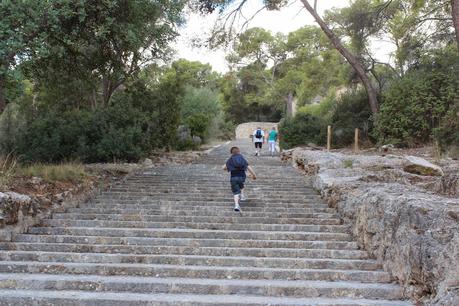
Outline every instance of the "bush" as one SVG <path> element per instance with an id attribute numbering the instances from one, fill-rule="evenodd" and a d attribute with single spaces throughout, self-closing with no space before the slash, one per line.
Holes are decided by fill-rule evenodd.
<path id="1" fill-rule="evenodd" d="M 201 88 L 196 88 L 189 86 L 184 89 L 184 94 L 180 101 L 182 121 L 183 124 L 190 128 L 192 136 L 198 136 L 202 141 L 206 140 L 210 137 L 215 137 L 220 133 L 214 130 L 219 128 L 218 122 L 222 116 L 222 111 L 218 95 L 214 90 L 205 87 Z"/>
<path id="2" fill-rule="evenodd" d="M 318 104 L 308 104 L 303 106 L 298 109 L 298 112 L 309 114 L 314 116 L 323 118 L 328 121 L 332 115 L 336 106 L 337 101 L 336 100 L 336 93 L 337 89 L 333 87 L 328 92 L 325 98 Z"/>
<path id="3" fill-rule="evenodd" d="M 333 113 L 331 120 L 333 128 L 333 145 L 340 146 L 348 146 L 354 142 L 355 128 L 359 128 L 360 130 L 361 141 L 368 142 L 372 140 L 369 136 L 373 129 L 372 113 L 369 106 L 367 94 L 364 90 L 354 90 L 356 91 L 351 91 L 344 94 L 339 98 Z"/>
<path id="4" fill-rule="evenodd" d="M 404 146 L 414 146 L 432 141 L 434 136 L 434 132 L 437 128 L 441 128 L 450 111 L 459 103 L 459 57 L 456 51 L 446 51 L 423 60 L 420 66 L 408 72 L 401 80 L 397 80 L 385 93 L 383 97 L 376 131 L 376 135 L 379 141 Z M 446 128 L 437 132 L 441 138 L 455 138 L 455 132 Z M 451 120 L 457 120 L 454 114 Z"/>
<path id="5" fill-rule="evenodd" d="M 25 123 L 16 136 L 15 151 L 22 161 L 30 163 L 34 162 L 53 163 L 72 160 L 88 162 L 136 161 L 146 156 L 155 148 L 173 145 L 176 140 L 176 132 L 179 116 L 179 110 L 172 95 L 168 97 L 168 87 L 160 88 L 155 91 L 149 89 L 139 82 L 130 85 L 127 89 L 116 94 L 111 100 L 111 104 L 103 108 L 93 109 L 84 108 L 76 109 L 64 109 L 57 103 L 49 105 L 45 103 L 33 107 L 26 103 L 21 106 L 22 120 L 16 120 Z"/>
<path id="6" fill-rule="evenodd" d="M 448 112 L 439 128 L 434 131 L 434 135 L 440 146 L 442 153 L 449 153 L 450 156 L 457 159 L 459 158 L 459 100 L 455 106 Z"/>
<path id="7" fill-rule="evenodd" d="M 326 143 L 326 122 L 321 118 L 310 115 L 310 114 L 299 113 L 292 118 L 283 119 L 279 125 L 280 141 L 281 148 L 288 149 L 297 146 L 313 143 L 318 145 L 322 145 Z"/>

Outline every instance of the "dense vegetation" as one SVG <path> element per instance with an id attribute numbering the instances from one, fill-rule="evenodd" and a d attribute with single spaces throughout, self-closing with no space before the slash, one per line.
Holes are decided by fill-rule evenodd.
<path id="1" fill-rule="evenodd" d="M 224 18 L 231 18 L 239 12 L 226 13 L 234 1 L 195 0 L 191 1 L 121 1 L 117 0 L 73 1 L 1 1 L 0 7 L 0 150 L 4 155 L 12 153 L 24 162 L 54 162 L 79 160 L 85 162 L 112 161 L 136 161 L 158 148 L 179 149 L 195 148 L 211 138 L 230 138 L 235 124 L 250 121 L 281 121 L 282 146 L 286 148 L 311 142 L 322 145 L 327 124 L 333 126 L 335 146 L 347 146 L 353 142 L 354 129 L 359 127 L 364 144 L 389 143 L 401 146 L 414 146 L 435 142 L 445 151 L 459 147 L 459 56 L 451 8 L 453 1 L 413 0 L 352 0 L 347 8 L 325 12 L 323 18 L 314 15 L 320 26 L 306 26 L 287 35 L 270 32 L 262 28 L 250 28 L 234 36 L 234 32 L 217 25 L 209 43 L 213 45 L 232 42 L 226 59 L 231 71 L 223 75 L 213 71 L 210 65 L 184 60 L 170 61 L 173 51 L 170 47 L 183 20 L 186 4 L 205 15 L 216 10 Z M 395 47 L 392 62 L 380 62 L 375 59 L 375 49 L 371 42 L 381 38 L 392 42 Z M 266 9 L 282 10 L 287 1 L 265 0 Z M 295 104 L 298 110 L 296 116 L 291 115 Z"/>

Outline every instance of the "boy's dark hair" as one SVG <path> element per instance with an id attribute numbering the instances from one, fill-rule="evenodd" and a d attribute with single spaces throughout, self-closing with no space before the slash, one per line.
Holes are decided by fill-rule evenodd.
<path id="1" fill-rule="evenodd" d="M 236 147 L 232 147 L 230 150 L 231 155 L 232 154 L 239 153 L 240 151 L 240 149 L 239 148 L 235 146 Z"/>

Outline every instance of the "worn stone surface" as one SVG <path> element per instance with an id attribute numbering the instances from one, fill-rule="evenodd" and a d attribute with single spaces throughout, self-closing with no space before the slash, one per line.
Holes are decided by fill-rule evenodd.
<path id="1" fill-rule="evenodd" d="M 457 300 L 459 293 L 459 200 L 456 187 L 457 177 L 452 169 L 442 177 L 416 175 L 405 172 L 406 159 L 400 156 L 363 156 L 298 149 L 292 153 L 292 159 L 295 166 L 305 170 L 307 174 L 311 175 L 314 186 L 328 202 L 330 206 L 336 208 L 344 220 L 352 225 L 352 232 L 359 245 L 384 264 L 384 268 L 402 284 L 410 296 L 427 304 L 454 305 L 443 302 Z"/>
<path id="2" fill-rule="evenodd" d="M 444 175 L 444 173 L 442 169 L 438 166 L 433 164 L 422 158 L 414 156 L 406 156 L 405 159 L 407 163 L 406 164 L 403 169 L 407 172 L 420 175 L 433 176 L 440 176 Z"/>
<path id="3" fill-rule="evenodd" d="M 253 134 L 254 130 L 258 128 L 259 127 L 263 129 L 265 131 L 270 131 L 273 126 L 277 127 L 278 123 L 266 122 L 251 122 L 247 123 L 244 123 L 237 126 L 236 129 L 235 133 L 236 135 L 236 139 L 249 139 L 252 134 Z"/>
<path id="4" fill-rule="evenodd" d="M 0 192 L 0 214 L 4 220 L 5 224 L 9 225 L 17 223 L 21 215 L 27 215 L 29 212 L 33 214 L 36 209 L 32 198 L 26 195 L 22 195 L 14 192 L 8 192 L 4 193 Z"/>
<path id="5" fill-rule="evenodd" d="M 187 164 L 173 163 L 143 170 L 114 185 L 86 203 L 53 214 L 25 233 L 13 235 L 10 242 L 0 242 L 0 304 L 5 300 L 9 304 L 82 305 L 325 305 L 412 305 L 404 297 L 404 292 L 382 268 L 382 264 L 370 258 L 367 251 L 358 249 L 349 232 L 349 226 L 340 219 L 335 209 L 329 208 L 298 171 L 262 151 L 262 155 L 257 157 L 246 155 L 253 150 L 249 140 L 226 144 Z M 256 181 L 247 181 L 245 192 L 248 201 L 242 201 L 242 213 L 234 213 L 228 173 L 222 171 L 222 165 L 228 157 L 229 148 L 234 145 L 240 146 L 257 173 Z"/>

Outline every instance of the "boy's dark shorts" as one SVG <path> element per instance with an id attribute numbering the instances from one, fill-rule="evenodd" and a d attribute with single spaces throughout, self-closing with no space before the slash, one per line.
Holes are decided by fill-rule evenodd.
<path id="1" fill-rule="evenodd" d="M 246 177 L 231 177 L 230 182 L 231 184 L 231 188 L 233 195 L 237 195 L 241 194 L 241 190 L 244 188 L 245 178 Z"/>
<path id="2" fill-rule="evenodd" d="M 259 148 L 262 149 L 262 144 L 264 143 L 260 142 L 255 142 L 255 148 Z"/>

